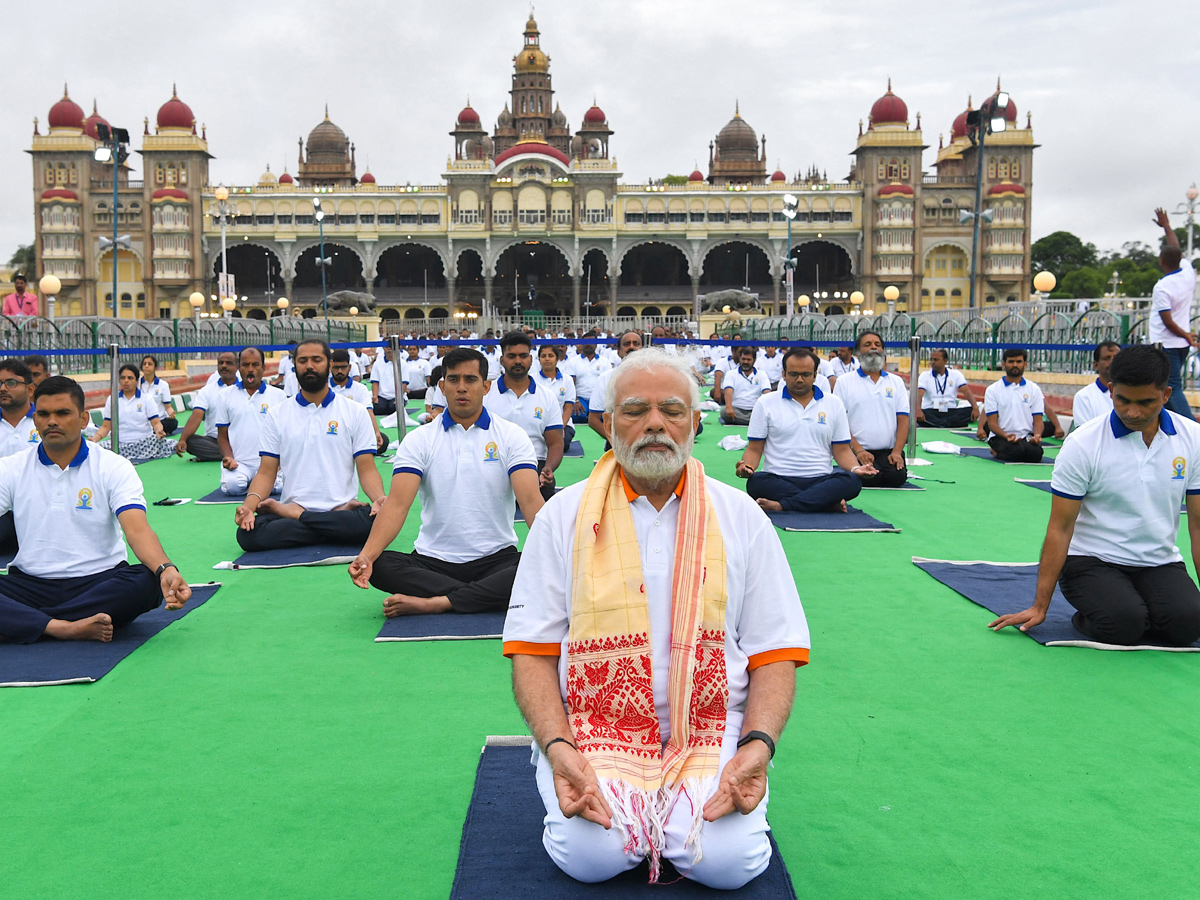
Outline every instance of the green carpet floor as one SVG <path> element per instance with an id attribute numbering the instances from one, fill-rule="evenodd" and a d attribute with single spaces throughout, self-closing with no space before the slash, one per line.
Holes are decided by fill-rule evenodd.
<path id="1" fill-rule="evenodd" d="M 0 898 L 446 898 L 478 756 L 485 735 L 524 731 L 510 692 L 510 667 L 496 641 L 375 644 L 382 595 L 353 588 L 343 568 L 216 572 L 210 565 L 237 555 L 230 505 L 151 508 L 150 520 L 189 581 L 223 580 L 225 587 L 205 606 L 157 636 L 95 685 L 0 690 Z M 956 483 L 926 483 L 927 493 L 869 492 L 856 505 L 904 529 L 901 534 L 782 534 L 812 629 L 812 664 L 799 670 L 796 710 L 779 747 L 772 779 L 771 820 L 801 898 L 1186 897 L 1198 894 L 1188 848 L 1200 844 L 1196 655 L 1045 648 L 1019 633 L 993 634 L 984 627 L 991 616 L 911 566 L 910 556 L 1035 561 L 1051 497 L 1013 483 L 1013 477 L 1050 477 L 1048 470 L 937 456 L 918 473 Z M 139 466 L 148 499 L 201 495 L 216 486 L 217 466 L 173 459 Z M 728 432 L 710 418 L 696 452 L 712 475 L 732 482 L 735 454 L 714 446 Z M 591 460 L 567 459 L 560 471 L 563 484 L 586 477 Z M 418 519 L 414 515 L 395 546 L 410 550 Z M 581 437 L 592 456 L 600 447 L 586 427 Z"/>

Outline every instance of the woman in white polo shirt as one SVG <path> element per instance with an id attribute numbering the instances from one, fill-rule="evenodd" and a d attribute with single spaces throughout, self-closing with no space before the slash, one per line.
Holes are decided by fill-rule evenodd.
<path id="1" fill-rule="evenodd" d="M 538 350 L 539 368 L 533 370 L 532 377 L 536 382 L 556 396 L 560 404 L 564 433 L 564 452 L 569 449 L 576 433 L 571 421 L 577 397 L 574 383 L 571 377 L 566 376 L 559 370 L 559 364 L 562 360 L 560 347 L 544 344 Z"/>
<path id="2" fill-rule="evenodd" d="M 138 388 L 139 370 L 133 364 L 123 364 L 119 372 L 120 391 L 118 395 L 120 454 L 128 458 L 140 460 L 165 458 L 175 453 L 176 441 L 166 438 L 160 417 L 158 402 Z M 107 439 L 112 429 L 110 396 L 103 406 L 103 423 L 90 440 L 106 447 L 111 446 L 111 441 Z"/>
<path id="3" fill-rule="evenodd" d="M 143 394 L 149 395 L 158 403 L 160 419 L 165 434 L 173 434 L 178 426 L 177 414 L 172 402 L 171 389 L 167 382 L 157 376 L 157 359 L 152 355 L 147 355 L 142 358 L 141 367 L 142 374 L 138 386 Z"/>
<path id="4" fill-rule="evenodd" d="M 1033 607 L 994 620 L 989 626 L 997 631 L 1012 624 L 1024 632 L 1045 620 L 1056 582 L 1076 612 L 1071 622 L 1089 639 L 1110 644 L 1187 646 L 1200 639 L 1200 593 L 1187 571 L 1177 545 L 1181 503 L 1186 499 L 1192 560 L 1200 569 L 1200 424 L 1166 410 L 1171 369 L 1167 354 L 1154 345 L 1138 345 L 1119 351 L 1111 366 L 1114 412 L 1089 421 L 1068 437 L 1056 457 L 1052 480 L 1052 507 L 1041 557 Z"/>

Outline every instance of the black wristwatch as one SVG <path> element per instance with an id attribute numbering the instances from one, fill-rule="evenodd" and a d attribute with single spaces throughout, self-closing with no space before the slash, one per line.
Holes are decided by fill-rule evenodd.
<path id="1" fill-rule="evenodd" d="M 770 756 L 772 760 L 776 750 L 775 742 L 769 735 L 762 731 L 752 730 L 739 740 L 736 745 L 739 749 L 748 743 L 755 740 L 759 740 L 765 743 L 768 748 Z"/>
<path id="2" fill-rule="evenodd" d="M 174 568 L 178 571 L 177 566 L 169 561 L 159 566 L 155 573 L 156 580 L 161 580 L 161 577 L 165 570 L 169 568 Z"/>

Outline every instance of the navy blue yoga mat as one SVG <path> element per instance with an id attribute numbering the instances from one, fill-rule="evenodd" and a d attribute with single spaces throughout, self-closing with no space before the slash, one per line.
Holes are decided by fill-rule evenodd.
<path id="1" fill-rule="evenodd" d="M 32 644 L 0 644 L 0 686 L 6 687 L 51 685 L 95 682 L 112 670 L 117 664 L 148 640 L 210 599 L 220 587 L 219 583 L 193 586 L 193 595 L 183 609 L 168 611 L 163 605 L 141 616 L 125 627 L 116 630 L 112 641 L 107 643 L 91 641 L 60 641 L 44 638 Z"/>
<path id="2" fill-rule="evenodd" d="M 1018 483 L 1044 492 L 1051 493 L 1051 481 L 1045 480 L 1031 480 L 1018 478 L 1014 480 Z M 1181 505 L 1181 513 L 1186 513 L 1186 499 Z"/>
<path id="3" fill-rule="evenodd" d="M 501 639 L 507 613 L 500 611 L 471 614 L 445 613 L 440 614 L 400 616 L 386 620 L 375 641 L 380 642 L 485 639 Z"/>
<path id="4" fill-rule="evenodd" d="M 244 502 L 247 496 L 246 494 L 226 494 L 222 490 L 218 489 L 207 494 L 195 501 L 199 505 L 217 505 L 234 504 L 239 505 Z M 270 495 L 270 499 L 281 500 L 281 493 L 275 492 Z"/>
<path id="5" fill-rule="evenodd" d="M 999 616 L 1020 612 L 1032 605 L 1036 588 L 1038 565 L 1034 563 L 1020 564 L 1005 564 L 981 561 L 956 562 L 913 557 L 914 564 L 942 583 L 978 605 Z M 1132 646 L 1117 645 L 1094 642 L 1076 629 L 1070 622 L 1075 611 L 1056 587 L 1044 622 L 1026 632 L 1010 629 L 1019 634 L 1024 634 L 1047 646 L 1077 646 L 1115 650 L 1156 649 L 1200 651 L 1200 641 L 1188 648 L 1166 647 L 1151 644 Z"/>
<path id="6" fill-rule="evenodd" d="M 776 527 L 786 531 L 805 532 L 892 532 L 897 533 L 901 530 L 890 524 L 877 519 L 850 505 L 847 513 L 835 512 L 807 513 L 791 512 L 767 512 L 768 516 Z"/>
<path id="7" fill-rule="evenodd" d="M 664 863 L 659 885 L 649 885 L 646 863 L 610 881 L 596 884 L 579 883 L 560 871 L 549 858 L 541 842 L 545 810 L 537 790 L 529 746 L 488 746 L 483 750 L 463 831 L 458 862 L 450 900 L 535 900 L 573 900 L 578 897 L 599 900 L 629 900 L 640 897 L 693 898 L 718 896 L 713 890 L 680 878 L 669 863 Z M 720 895 L 750 900 L 795 900 L 796 896 L 786 867 L 772 836 L 772 857 L 766 872 L 739 890 Z"/>
<path id="8" fill-rule="evenodd" d="M 911 481 L 907 481 L 897 487 L 888 487 L 869 485 L 863 485 L 863 490 L 893 490 L 916 491 L 926 491 L 924 487 Z"/>
<path id="9" fill-rule="evenodd" d="M 573 440 L 567 449 L 564 454 L 564 457 L 575 458 L 581 458 L 585 456 L 584 450 L 581 442 L 577 440 Z"/>
<path id="10" fill-rule="evenodd" d="M 255 568 L 280 568 L 296 566 L 311 566 L 348 564 L 356 558 L 361 549 L 361 545 L 330 545 L 326 544 L 273 550 L 246 552 L 233 561 L 232 568 L 236 569 Z"/>
<path id="11" fill-rule="evenodd" d="M 959 451 L 959 455 L 976 457 L 1011 465 L 1053 465 L 1054 457 L 1043 456 L 1042 461 L 1038 463 L 1018 463 L 1001 461 L 992 456 L 990 449 L 986 447 L 962 447 Z"/>

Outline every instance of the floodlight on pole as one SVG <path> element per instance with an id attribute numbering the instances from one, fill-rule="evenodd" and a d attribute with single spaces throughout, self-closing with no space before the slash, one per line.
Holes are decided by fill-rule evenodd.
<path id="1" fill-rule="evenodd" d="M 978 110 L 968 111 L 966 121 L 968 136 L 977 153 L 977 166 L 974 211 L 970 214 L 973 220 L 973 234 L 970 284 L 968 305 L 971 309 L 976 306 L 980 221 L 991 223 L 992 210 L 981 211 L 984 149 L 987 134 L 1005 131 L 1007 126 L 1006 114 L 1010 101 L 1009 93 L 998 90 L 994 95 L 983 102 Z M 960 224 L 966 223 L 960 210 Z"/>
<path id="2" fill-rule="evenodd" d="M 792 254 L 791 225 L 797 214 L 799 200 L 796 195 L 789 193 L 783 196 L 784 206 L 783 213 L 787 221 L 787 253 L 784 259 L 786 290 L 786 314 L 790 319 L 794 314 L 794 290 L 796 259 Z"/>

